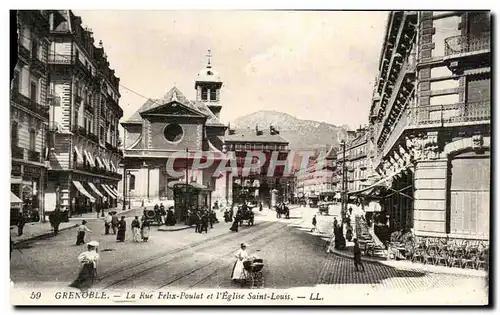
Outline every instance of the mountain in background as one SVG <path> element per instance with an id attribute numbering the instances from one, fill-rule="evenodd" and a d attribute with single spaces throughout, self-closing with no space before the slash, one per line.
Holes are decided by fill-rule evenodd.
<path id="1" fill-rule="evenodd" d="M 258 111 L 248 115 L 240 117 L 231 122 L 231 128 L 253 128 L 257 125 L 259 129 L 268 129 L 271 124 L 279 131 L 281 136 L 288 141 L 291 151 L 297 151 L 307 149 L 318 149 L 322 150 L 330 147 L 331 145 L 338 146 L 342 139 L 347 139 L 347 134 L 348 126 L 337 126 L 323 122 L 308 120 L 302 120 L 285 113 L 269 110 Z"/>

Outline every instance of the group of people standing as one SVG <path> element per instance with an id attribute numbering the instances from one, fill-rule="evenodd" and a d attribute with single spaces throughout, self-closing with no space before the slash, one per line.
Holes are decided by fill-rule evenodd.
<path id="1" fill-rule="evenodd" d="M 206 206 L 204 208 L 195 210 L 194 209 L 188 210 L 188 214 L 186 222 L 189 226 L 195 225 L 195 233 L 201 233 L 203 232 L 208 233 L 209 227 L 212 229 L 214 223 L 218 223 L 218 220 L 215 211 L 210 209 Z"/>
<path id="2" fill-rule="evenodd" d="M 160 205 L 156 204 L 155 205 L 153 209 L 155 214 L 155 220 L 160 224 L 164 224 L 168 226 L 174 226 L 177 222 L 173 211 L 174 207 L 172 206 L 167 210 L 165 210 L 163 203 L 160 203 Z"/>

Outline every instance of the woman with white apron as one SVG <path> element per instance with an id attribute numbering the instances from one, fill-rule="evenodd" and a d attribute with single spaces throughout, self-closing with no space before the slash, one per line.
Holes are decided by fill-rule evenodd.
<path id="1" fill-rule="evenodd" d="M 231 278 L 234 281 L 242 279 L 244 267 L 244 262 L 248 260 L 250 257 L 246 249 L 247 248 L 247 244 L 245 243 L 241 243 L 241 247 L 239 251 L 237 252 L 235 256 L 237 260 L 236 261 L 234 265 Z"/>

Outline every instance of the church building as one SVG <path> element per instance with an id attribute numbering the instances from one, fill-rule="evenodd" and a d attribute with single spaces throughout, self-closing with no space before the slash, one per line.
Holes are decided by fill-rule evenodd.
<path id="1" fill-rule="evenodd" d="M 227 126 L 220 121 L 220 114 L 222 107 L 220 100 L 220 94 L 223 83 L 218 73 L 212 68 L 210 50 L 205 68 L 199 72 L 194 85 L 196 92 L 196 100 L 190 100 L 175 86 L 160 99 L 149 99 L 127 120 L 121 123 L 125 130 L 123 167 L 127 180 L 120 185 L 120 193 L 129 201 L 141 202 L 176 199 L 175 213 L 179 219 L 183 220 L 187 208 L 209 206 L 217 200 L 218 204 L 228 202 L 231 195 L 230 185 L 225 184 L 230 181 L 230 174 L 222 174 L 214 175 L 220 161 L 226 159 L 223 150 L 223 139 Z M 207 168 L 193 167 L 194 159 L 201 156 L 212 160 L 212 166 Z M 169 163 L 176 172 L 168 172 Z"/>

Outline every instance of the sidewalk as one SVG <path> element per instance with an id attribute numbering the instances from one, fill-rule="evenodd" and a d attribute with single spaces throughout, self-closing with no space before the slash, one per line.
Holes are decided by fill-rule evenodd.
<path id="1" fill-rule="evenodd" d="M 15 226 L 10 226 L 10 234 L 12 241 L 16 244 L 32 240 L 48 238 L 53 236 L 53 229 L 48 221 L 44 223 L 38 222 L 27 223 L 24 228 L 22 236 L 18 236 L 18 228 Z M 76 227 L 80 224 L 82 220 L 102 220 L 103 218 L 99 217 L 99 219 L 97 218 L 96 213 L 89 213 L 84 216 L 75 217 L 69 218 L 69 222 L 62 222 L 59 227 L 59 232 Z M 125 210 L 126 211 L 116 210 L 119 214 L 131 211 L 137 210 L 139 208 L 133 208 L 135 209 Z M 106 213 L 113 210 L 109 209 L 104 212 Z"/>

